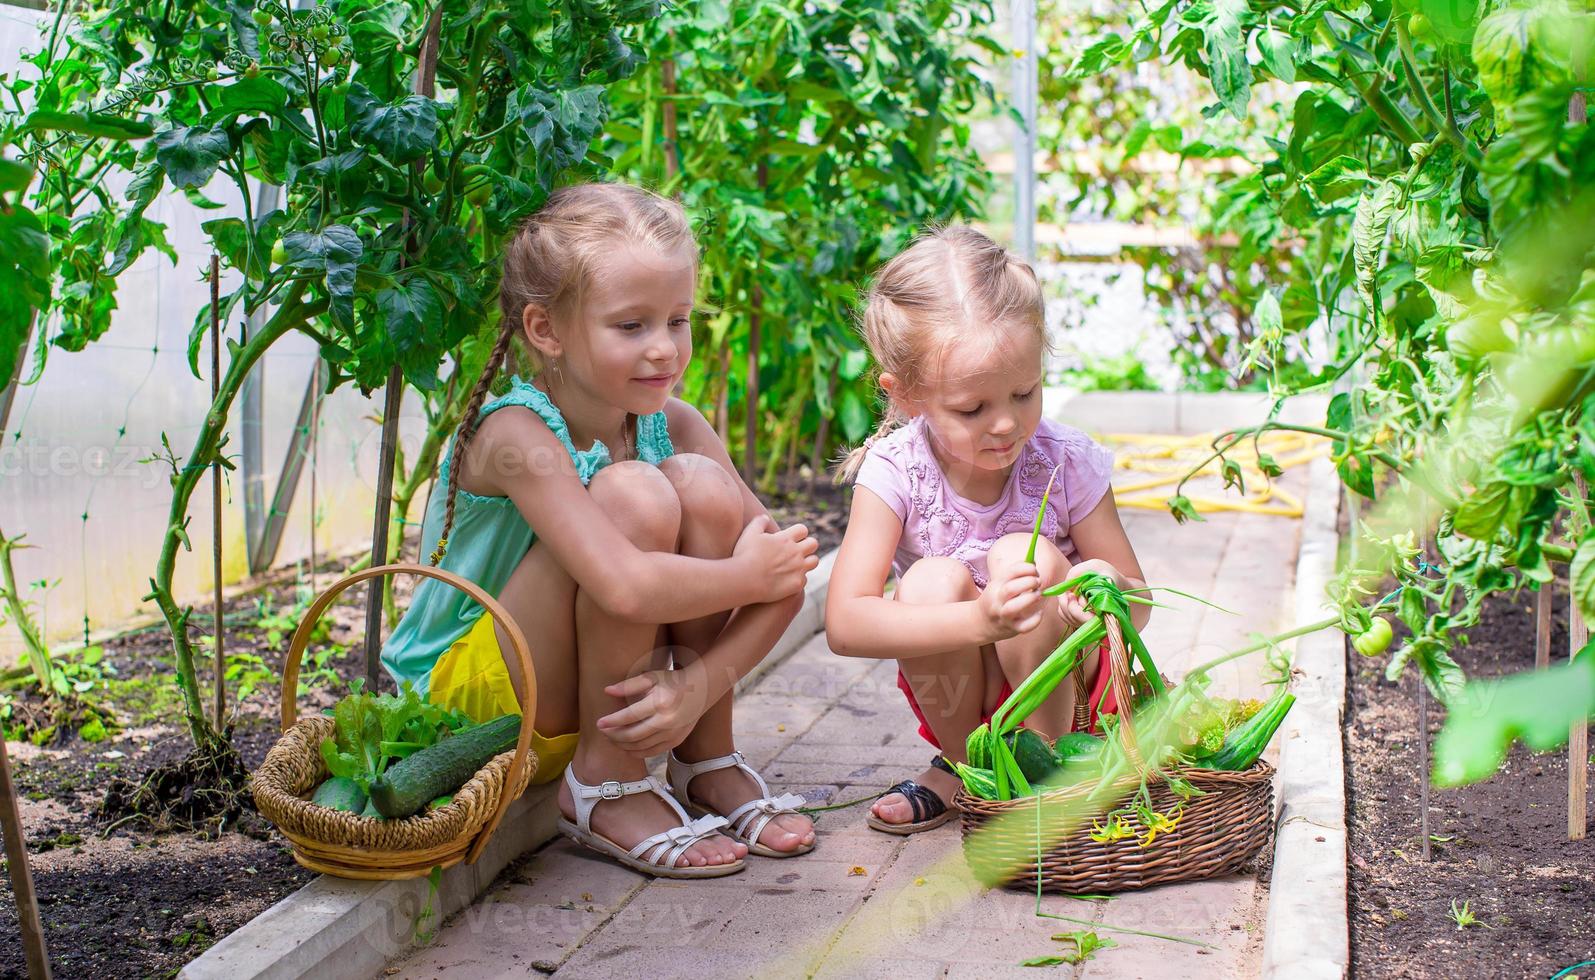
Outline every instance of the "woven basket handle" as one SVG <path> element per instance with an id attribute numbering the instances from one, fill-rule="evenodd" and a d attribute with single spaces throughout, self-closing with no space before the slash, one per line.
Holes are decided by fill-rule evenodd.
<path id="1" fill-rule="evenodd" d="M 434 566 L 402 562 L 367 568 L 342 578 L 317 597 L 295 631 L 284 664 L 281 710 L 282 727 L 285 732 L 295 723 L 297 715 L 295 700 L 300 665 L 314 629 L 327 608 L 347 588 L 370 579 L 401 573 L 408 573 L 436 579 L 464 592 L 484 607 L 509 637 L 514 654 L 520 664 L 523 683 L 514 687 L 521 710 L 521 722 L 515 750 L 497 806 L 468 852 L 465 863 L 473 863 L 497 827 L 512 800 L 508 787 L 519 784 L 523 767 L 528 766 L 536 703 L 536 675 L 528 644 L 520 627 L 499 602 L 476 584 L 456 574 Z"/>
<path id="2" fill-rule="evenodd" d="M 1114 694 L 1118 711 L 1117 731 L 1131 765 L 1140 773 L 1145 767 L 1133 730 L 1132 715 L 1133 691 L 1130 680 L 1130 654 L 1124 642 L 1121 624 L 1116 616 L 1103 614 L 1103 620 L 1107 635 L 1110 676 L 1110 685 Z"/>

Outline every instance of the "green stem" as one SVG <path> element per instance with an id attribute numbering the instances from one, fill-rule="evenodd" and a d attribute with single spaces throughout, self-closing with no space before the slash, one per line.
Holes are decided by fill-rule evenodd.
<path id="1" fill-rule="evenodd" d="M 1323 620 L 1282 633 L 1242 649 L 1228 653 L 1198 666 L 1189 671 L 1187 676 L 1206 672 L 1215 667 L 1239 658 L 1273 646 L 1279 643 L 1337 625 L 1342 619 L 1337 615 Z"/>
<path id="2" fill-rule="evenodd" d="M 11 620 L 21 636 L 29 664 L 42 693 L 49 695 L 51 687 L 52 664 L 50 654 L 30 616 L 17 585 L 11 554 L 19 545 L 24 535 L 19 535 L 16 539 L 8 538 L 0 530 L 0 575 L 4 584 L 3 600 Z"/>
<path id="3" fill-rule="evenodd" d="M 196 748 L 212 747 L 219 740 L 201 704 L 193 649 L 186 630 L 193 608 L 179 608 L 171 590 L 179 546 L 187 547 L 188 504 L 202 476 L 219 457 L 229 410 L 251 368 L 274 342 L 301 323 L 325 312 L 326 299 L 303 303 L 304 284 L 294 284 L 278 311 L 240 348 L 230 362 L 217 394 L 195 439 L 187 464 L 176 468 L 172 479 L 173 491 L 167 526 L 150 593 L 143 598 L 155 600 L 170 628 L 177 671 L 189 731 Z"/>
<path id="4" fill-rule="evenodd" d="M 1449 119 L 1442 115 L 1418 76 L 1416 59 L 1407 25 L 1403 16 L 1395 15 L 1398 48 L 1405 71 L 1406 82 L 1421 110 L 1433 125 L 1462 152 L 1469 165 L 1476 170 L 1482 169 L 1483 158 L 1480 150 L 1469 141 L 1456 125 L 1453 117 Z M 1450 101 L 1449 88 L 1446 93 L 1448 105 Z"/>

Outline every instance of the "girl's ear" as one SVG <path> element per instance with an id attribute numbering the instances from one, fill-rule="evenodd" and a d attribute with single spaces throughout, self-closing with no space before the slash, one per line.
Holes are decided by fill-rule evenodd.
<path id="1" fill-rule="evenodd" d="M 522 310 L 522 326 L 524 335 L 531 346 L 546 357 L 551 359 L 559 357 L 562 352 L 562 345 L 554 329 L 546 308 L 538 304 L 528 303 Z"/>
<path id="2" fill-rule="evenodd" d="M 882 372 L 878 377 L 878 382 L 899 415 L 905 418 L 912 418 L 922 413 L 922 407 L 915 401 L 907 397 L 899 380 L 895 375 L 889 372 Z"/>

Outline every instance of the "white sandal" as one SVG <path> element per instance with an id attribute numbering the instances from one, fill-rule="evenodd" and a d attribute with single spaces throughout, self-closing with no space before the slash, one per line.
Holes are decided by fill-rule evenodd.
<path id="1" fill-rule="evenodd" d="M 596 786 L 584 784 L 574 777 L 574 765 L 566 767 L 565 780 L 572 792 L 577 818 L 575 824 L 560 816 L 557 829 L 577 843 L 605 854 L 642 873 L 667 878 L 707 878 L 725 876 L 742 870 L 746 863 L 740 858 L 728 864 L 677 867 L 676 862 L 693 845 L 714 835 L 728 823 L 723 817 L 703 816 L 691 820 L 656 777 L 649 775 L 642 779 L 628 782 L 606 781 Z M 641 792 L 653 792 L 666 801 L 681 819 L 681 825 L 649 836 L 628 849 L 591 829 L 591 813 L 599 800 L 614 800 Z"/>
<path id="2" fill-rule="evenodd" d="M 704 773 L 737 766 L 753 778 L 763 796 L 748 801 L 720 818 L 728 824 L 727 836 L 745 844 L 752 854 L 777 858 L 797 856 L 812 851 L 815 845 L 811 843 L 789 851 L 776 850 L 760 843 L 759 838 L 765 828 L 776 816 L 797 812 L 796 808 L 805 805 L 807 801 L 801 796 L 791 793 L 772 798 L 767 783 L 746 761 L 740 752 L 695 763 L 687 763 L 678 759 L 672 750 L 669 756 L 667 772 L 670 790 L 685 809 L 695 815 L 717 816 L 711 810 L 691 800 L 688 787 L 692 778 Z"/>

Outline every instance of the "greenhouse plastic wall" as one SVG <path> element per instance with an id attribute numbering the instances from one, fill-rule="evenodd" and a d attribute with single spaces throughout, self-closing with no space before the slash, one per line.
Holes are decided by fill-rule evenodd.
<path id="1" fill-rule="evenodd" d="M 16 390 L 0 447 L 0 529 L 30 546 L 13 552 L 18 582 L 49 642 L 59 650 L 82 644 L 84 635 L 159 614 L 153 603 L 142 602 L 158 558 L 171 498 L 170 467 L 158 458 L 163 432 L 180 458 L 188 454 L 210 401 L 210 351 L 208 339 L 199 352 L 200 378 L 193 376 L 186 361 L 187 338 L 197 313 L 208 298 L 209 247 L 200 223 L 226 214 L 241 214 L 236 189 L 218 178 L 204 192 L 224 208 L 200 210 L 179 194 L 163 194 L 147 214 L 165 225 L 180 262 L 150 251 L 120 277 L 112 326 L 103 338 L 77 353 L 51 347 L 39 381 Z M 366 397 L 348 383 L 321 402 L 315 461 L 318 518 L 314 536 L 318 556 L 370 547 L 380 433 L 381 389 Z M 279 341 L 256 370 L 262 389 L 264 500 L 270 504 L 317 351 L 313 340 L 295 333 Z M 208 615 L 212 582 L 212 495 L 208 474 L 190 506 L 192 552 L 179 552 L 174 593 Z M 223 493 L 224 579 L 230 584 L 246 579 L 245 502 L 240 471 L 227 472 Z M 23 53 L 38 50 L 49 14 L 0 3 L 0 70 L 17 70 Z M 277 566 L 309 557 L 311 539 L 309 489 L 311 465 L 307 459 L 276 557 Z M 401 444 L 412 455 L 424 436 L 424 417 L 412 392 L 401 415 Z M 16 663 L 22 654 L 20 638 L 9 624 L 0 627 L 0 664 Z M 236 401 L 224 452 L 236 462 L 243 449 Z M 241 319 L 222 324 L 224 336 L 239 336 Z M 31 356 L 21 369 L 24 380 L 34 371 Z M 418 519 L 424 493 L 411 514 Z"/>

